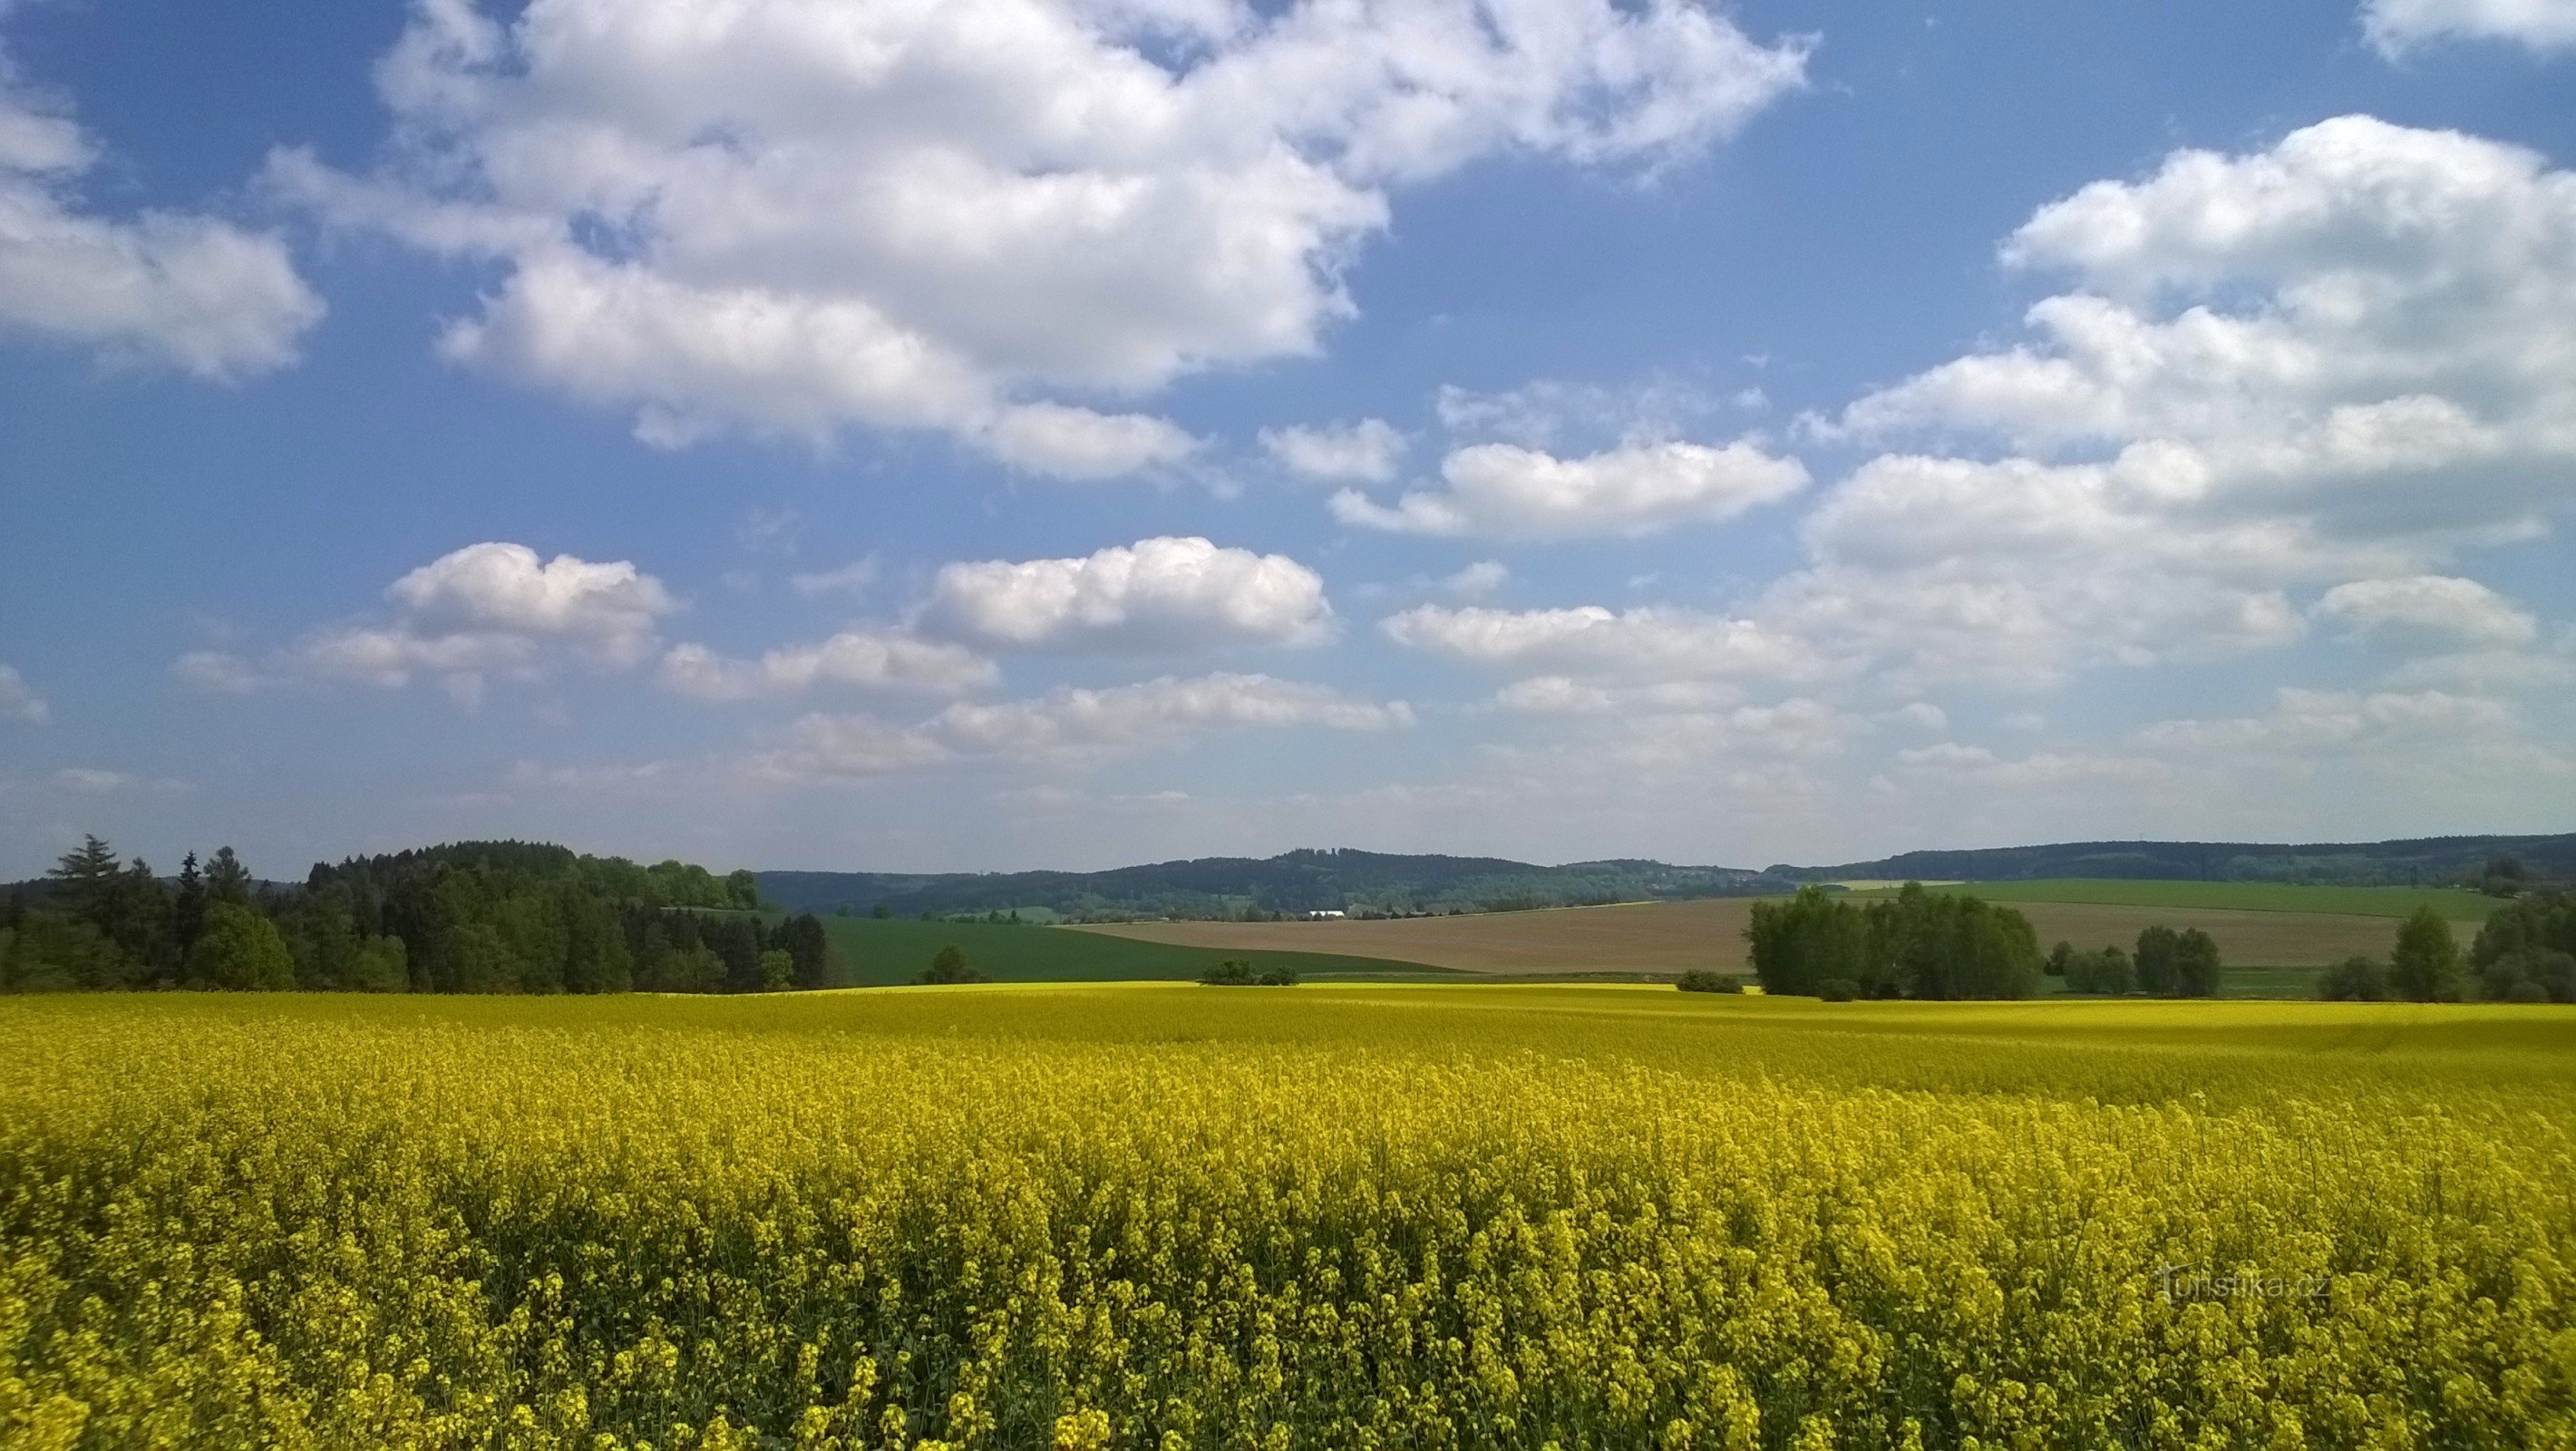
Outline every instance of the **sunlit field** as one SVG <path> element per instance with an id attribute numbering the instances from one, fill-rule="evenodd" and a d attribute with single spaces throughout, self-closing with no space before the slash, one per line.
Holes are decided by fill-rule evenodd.
<path id="1" fill-rule="evenodd" d="M 73 996 L 0 1001 L 0 1446 L 1191 1447 L 2567 1446 L 2576 1436 L 2576 1010 L 2538 1008 L 2214 1002 L 1822 1003 L 1607 986 L 1200 987 L 1120 983 L 678 999 Z"/>

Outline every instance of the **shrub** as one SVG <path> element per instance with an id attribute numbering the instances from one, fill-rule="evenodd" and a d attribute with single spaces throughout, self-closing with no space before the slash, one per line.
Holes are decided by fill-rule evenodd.
<path id="1" fill-rule="evenodd" d="M 2180 933 L 2176 941 L 2173 959 L 2176 979 L 2174 989 L 2179 995 L 2189 997 L 2214 997 L 2218 995 L 2223 973 L 2221 957 L 2213 938 L 2200 928 L 2189 928 Z"/>
<path id="2" fill-rule="evenodd" d="M 914 980 L 921 985 L 954 985 L 990 982 L 990 976 L 971 965 L 962 950 L 953 944 L 940 949 L 928 969 Z"/>
<path id="3" fill-rule="evenodd" d="M 2133 966 L 2128 954 L 2115 945 L 2089 952 L 2073 953 L 2067 958 L 2064 976 L 2068 990 L 2075 993 L 2117 995 L 2134 991 L 2137 985 Z"/>
<path id="4" fill-rule="evenodd" d="M 1299 980 L 1294 970 L 1281 965 L 1259 970 L 1249 960 L 1231 959 L 1216 963 L 1201 976 L 1200 983 L 1212 986 L 1293 986 Z"/>
<path id="5" fill-rule="evenodd" d="M 1676 987 L 1685 992 L 1740 994 L 1745 986 L 1740 976 L 1704 969 L 1694 969 L 1683 972 L 1676 980 Z"/>
<path id="6" fill-rule="evenodd" d="M 2483 996 L 2491 1000 L 2524 1002 L 2533 1001 L 2576 1002 L 2576 956 L 2550 949 L 2523 948 L 2496 958 L 2479 969 L 2477 973 Z"/>
<path id="7" fill-rule="evenodd" d="M 2170 995 L 2179 989 L 2179 966 L 2177 960 L 2181 937 L 2173 928 L 2157 925 L 2142 929 L 2137 940 L 2134 957 L 2136 986 L 2139 991 L 2156 996 Z"/>
<path id="8" fill-rule="evenodd" d="M 1826 1002 L 1849 1002 L 1859 996 L 1860 989 L 1858 984 L 1848 979 L 1830 977 L 1817 984 L 1817 997 Z"/>
<path id="9" fill-rule="evenodd" d="M 2331 1001 L 2385 1001 L 2390 996 L 2386 965 L 2377 959 L 2356 955 L 2323 970 L 2318 979 L 2319 998 Z"/>
<path id="10" fill-rule="evenodd" d="M 2428 906 L 2421 908 L 2401 925 L 2391 962 L 2390 983 L 2396 995 L 2415 1001 L 2457 1001 L 2462 995 L 2462 954 L 2449 922 Z"/>

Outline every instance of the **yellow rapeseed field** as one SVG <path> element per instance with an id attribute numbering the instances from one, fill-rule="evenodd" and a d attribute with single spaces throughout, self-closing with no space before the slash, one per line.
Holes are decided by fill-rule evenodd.
<path id="1" fill-rule="evenodd" d="M 2564 1009 L 2272 1003 L 1825 1004 L 1614 987 L 1505 986 L 1242 989 L 1124 985 L 900 990 L 742 999 L 392 999 L 106 995 L 0 1001 L 0 1444 L 9 1447 L 1553 1447 L 2576 1447 L 2576 1014 Z"/>

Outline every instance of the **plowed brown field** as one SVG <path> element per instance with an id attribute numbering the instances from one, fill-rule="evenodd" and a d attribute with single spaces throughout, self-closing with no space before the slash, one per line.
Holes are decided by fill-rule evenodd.
<path id="1" fill-rule="evenodd" d="M 1171 922 L 1111 925 L 1074 929 L 1217 950 L 1260 949 L 1357 956 L 1496 974 L 1598 972 L 1670 974 L 1691 968 L 1748 969 L 1743 934 L 1753 899 L 1731 898 L 1377 921 L 1253 923 Z M 2357 953 L 2384 957 L 2393 943 L 2397 923 L 2384 916 L 2041 902 L 2011 903 L 2031 918 L 2043 947 L 2062 939 L 2083 947 L 2132 943 L 2145 926 L 2199 927 L 2213 935 L 2229 965 L 2244 967 L 2317 967 Z M 2455 925 L 2465 944 L 2475 927 Z"/>

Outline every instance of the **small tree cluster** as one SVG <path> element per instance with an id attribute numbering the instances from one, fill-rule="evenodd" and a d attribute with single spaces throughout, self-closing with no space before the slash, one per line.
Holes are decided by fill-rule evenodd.
<path id="1" fill-rule="evenodd" d="M 1294 986 L 1298 980 L 1297 973 L 1281 965 L 1259 970 L 1249 960 L 1231 959 L 1214 964 L 1200 978 L 1201 984 L 1213 986 Z"/>
<path id="2" fill-rule="evenodd" d="M 1708 969 L 1691 969 L 1677 976 L 1676 985 L 1683 992 L 1741 994 L 1744 988 L 1744 980 L 1740 975 L 1722 973 Z"/>
<path id="3" fill-rule="evenodd" d="M 991 982 L 990 975 L 972 965 L 960 947 L 947 944 L 936 953 L 929 967 L 914 980 L 917 985 L 958 985 Z"/>
<path id="4" fill-rule="evenodd" d="M 2027 997 L 2037 989 L 2042 964 L 2031 925 L 2020 912 L 1965 895 L 1932 893 L 1911 882 L 1894 898 L 1860 905 L 1811 885 L 1786 902 L 1756 902 L 1746 931 L 1756 976 L 1767 993 L 1818 996 L 1826 983 L 1849 983 L 1854 996 L 1954 999 Z"/>
<path id="5" fill-rule="evenodd" d="M 2477 983 L 2485 996 L 2500 1001 L 2576 1003 L 2576 892 L 2561 890 L 2526 895 L 2491 914 L 2468 955 Z"/>

